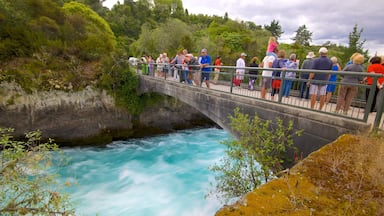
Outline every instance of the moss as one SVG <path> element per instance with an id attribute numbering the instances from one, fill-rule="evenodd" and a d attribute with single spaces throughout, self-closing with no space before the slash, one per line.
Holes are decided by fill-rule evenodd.
<path id="1" fill-rule="evenodd" d="M 216 214 L 217 216 L 232 215 L 351 215 L 383 215 L 383 211 L 384 193 L 383 166 L 380 158 L 384 157 L 383 137 L 368 138 L 370 136 L 363 136 L 343 135 L 339 139 L 332 143 L 313 153 L 304 160 L 292 168 L 288 174 L 265 184 L 254 191 L 246 195 L 243 200 L 238 202 L 233 205 L 224 207 Z"/>

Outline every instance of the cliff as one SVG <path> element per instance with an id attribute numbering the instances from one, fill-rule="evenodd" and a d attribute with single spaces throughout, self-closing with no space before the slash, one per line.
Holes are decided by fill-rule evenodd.
<path id="1" fill-rule="evenodd" d="M 270 181 L 244 196 L 241 200 L 234 204 L 229 206 L 225 206 L 215 214 L 216 216 L 257 215 L 354 215 L 384 215 L 384 164 L 381 162 L 384 157 L 384 136 L 379 137 L 365 136 L 343 135 L 333 143 L 329 144 L 315 152 L 311 154 L 305 159 L 296 165 L 283 177 Z"/>
<path id="2" fill-rule="evenodd" d="M 44 137 L 54 138 L 57 143 L 65 145 L 105 144 L 115 139 L 121 139 L 133 137 L 139 137 L 171 132 L 178 129 L 183 129 L 201 126 L 211 126 L 215 124 L 208 119 L 196 110 L 172 98 L 166 97 L 157 101 L 155 106 L 149 106 L 142 111 L 139 115 L 132 115 L 123 109 L 115 106 L 114 99 L 104 91 L 93 88 L 89 86 L 81 91 L 74 92 L 56 91 L 27 93 L 18 85 L 14 83 L 2 82 L 0 86 L 0 127 L 10 127 L 15 129 L 15 136 L 20 136 L 29 131 L 38 129 L 42 131 Z"/>

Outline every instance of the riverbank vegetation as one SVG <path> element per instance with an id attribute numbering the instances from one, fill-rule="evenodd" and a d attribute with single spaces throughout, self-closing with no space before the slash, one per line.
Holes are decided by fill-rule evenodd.
<path id="1" fill-rule="evenodd" d="M 188 49 L 190 53 L 198 53 L 203 47 L 208 49 L 210 56 L 221 56 L 224 65 L 234 65 L 240 52 L 246 52 L 250 57 L 257 56 L 261 59 L 265 53 L 268 40 L 270 36 L 280 37 L 284 30 L 277 19 L 263 25 L 249 21 L 231 20 L 226 12 L 221 16 L 212 16 L 191 14 L 184 8 L 181 0 L 165 1 L 156 1 L 142 0 L 119 3 L 110 9 L 103 7 L 102 1 L 96 0 L 0 0 L 0 81 L 16 82 L 27 92 L 58 90 L 67 91 L 79 91 L 88 86 L 105 89 L 116 98 L 117 105 L 125 107 L 132 113 L 140 112 L 144 103 L 136 93 L 137 79 L 127 60 L 131 56 L 139 57 L 145 55 L 155 58 L 161 53 L 167 52 L 170 58 L 182 49 Z M 346 47 L 329 42 L 321 45 L 329 47 L 329 55 L 344 56 L 339 62 L 344 65 L 353 52 L 368 53 L 363 49 L 364 41 L 360 40 L 361 31 L 356 25 L 350 35 L 350 45 Z M 304 59 L 307 52 L 317 50 L 319 46 L 310 46 L 312 32 L 304 26 L 299 26 L 293 44 L 279 44 L 281 48 L 297 54 L 297 59 Z"/>
<path id="2" fill-rule="evenodd" d="M 284 122 L 278 117 L 273 125 L 271 121 L 265 121 L 259 118 L 256 113 L 253 119 L 247 115 L 240 112 L 239 108 L 235 108 L 234 115 L 229 116 L 230 123 L 229 124 L 233 133 L 237 135 L 236 139 L 231 139 L 221 142 L 227 147 L 224 156 L 218 163 L 209 168 L 215 173 L 216 182 L 213 186 L 214 188 L 208 195 L 216 197 L 224 203 L 237 199 L 247 193 L 252 191 L 261 185 L 273 179 L 277 174 L 283 170 L 283 164 L 290 160 L 287 156 L 287 151 L 294 152 L 293 139 L 294 136 L 300 136 L 302 131 L 295 131 L 292 121 Z"/>
<path id="3" fill-rule="evenodd" d="M 14 140 L 10 133 L 14 130 L 1 128 L 0 129 L 0 215 L 69 215 L 73 214 L 73 210 L 68 195 L 62 192 L 59 187 L 65 187 L 57 182 L 57 177 L 58 170 L 51 170 L 52 160 L 65 162 L 64 157 L 61 155 L 57 145 L 51 139 L 46 142 L 40 142 L 41 132 L 35 131 L 27 133 L 25 137 L 25 141 L 20 141 Z"/>
<path id="4" fill-rule="evenodd" d="M 240 201 L 233 205 L 223 207 L 216 215 L 221 216 L 229 215 L 233 216 L 240 215 L 356 215 L 384 215 L 384 182 L 383 178 L 384 172 L 384 166 L 382 162 L 384 155 L 384 138 L 383 134 L 379 135 L 365 134 L 367 135 L 343 135 L 332 143 L 313 153 L 289 170 L 289 173 L 280 178 L 271 181 L 244 196 Z"/>

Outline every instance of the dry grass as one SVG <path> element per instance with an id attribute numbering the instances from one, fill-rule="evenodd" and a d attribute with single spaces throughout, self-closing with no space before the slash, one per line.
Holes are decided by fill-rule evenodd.
<path id="1" fill-rule="evenodd" d="M 246 195 L 242 200 L 233 205 L 224 207 L 216 214 L 217 216 L 230 215 L 350 215 L 384 215 L 384 136 L 363 135 L 359 136 L 349 135 L 343 135 L 334 142 L 313 153 L 290 170 L 290 173 L 283 177 L 272 181 L 264 185 L 252 192 Z"/>

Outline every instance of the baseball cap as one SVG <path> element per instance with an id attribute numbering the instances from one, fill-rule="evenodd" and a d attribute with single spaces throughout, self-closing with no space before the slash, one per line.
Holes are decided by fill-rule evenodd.
<path id="1" fill-rule="evenodd" d="M 242 54 L 241 52 L 241 56 L 247 56 L 247 54 L 243 52 Z"/>
<path id="2" fill-rule="evenodd" d="M 207 52 L 207 49 L 204 48 L 200 51 L 203 52 Z"/>
<path id="3" fill-rule="evenodd" d="M 327 48 L 323 47 L 322 46 L 319 50 L 319 53 L 324 53 L 325 55 L 328 51 Z"/>

